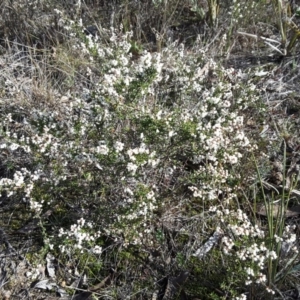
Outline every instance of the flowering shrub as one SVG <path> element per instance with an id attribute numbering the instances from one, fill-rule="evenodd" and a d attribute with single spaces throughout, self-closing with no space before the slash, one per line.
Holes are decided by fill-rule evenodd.
<path id="1" fill-rule="evenodd" d="M 96 255 L 107 264 L 114 264 L 114 255 L 120 256 L 120 261 L 128 259 L 128 253 L 141 255 L 160 248 L 163 255 L 168 247 L 168 232 L 162 233 L 166 218 L 171 225 L 180 217 L 192 218 L 200 206 L 205 213 L 219 204 L 216 214 L 220 220 L 218 225 L 224 233 L 220 248 L 234 271 L 234 265 L 238 262 L 238 269 L 244 276 L 235 278 L 235 288 L 252 284 L 266 284 L 265 269 L 269 260 L 277 258 L 273 250 L 264 242 L 265 234 L 257 225 L 253 225 L 241 210 L 234 211 L 242 178 L 237 171 L 245 154 L 256 149 L 245 133 L 244 115 L 259 102 L 256 86 L 239 82 L 242 73 L 218 65 L 202 51 L 198 43 L 190 54 L 182 45 L 174 43 L 160 53 L 144 51 L 137 58 L 131 54 L 131 32 L 124 33 L 113 28 L 106 32 L 109 37 L 104 43 L 99 37 L 83 36 L 81 24 L 75 25 L 62 18 L 62 24 L 68 25 L 72 47 L 68 50 L 71 56 L 81 59 L 80 68 L 85 79 L 75 92 L 50 90 L 56 107 L 49 101 L 43 108 L 18 87 L 6 81 L 6 95 L 19 97 L 19 102 L 24 104 L 24 109 L 16 112 L 16 106 L 6 101 L 1 120 L 1 150 L 7 152 L 9 157 L 17 156 L 18 151 L 29 160 L 28 166 L 20 168 L 19 163 L 12 164 L 10 172 L 6 172 L 0 182 L 1 194 L 10 199 L 20 199 L 44 223 L 44 241 L 49 251 L 74 256 L 80 260 L 81 256 Z M 138 283 L 126 293 L 146 293 Z M 189 232 L 189 224 L 182 224 L 180 232 Z M 46 220 L 45 214 L 50 208 L 52 216 Z M 205 237 L 200 234 L 197 243 L 203 243 Z M 185 243 L 177 244 L 178 249 L 184 249 Z M 120 271 L 126 273 L 124 266 L 119 266 Z M 35 82 L 31 81 L 29 89 L 33 89 Z M 210 224 L 209 233 L 216 229 Z M 184 253 L 188 262 L 190 255 Z M 102 264 L 97 271 L 101 273 Z"/>
<path id="2" fill-rule="evenodd" d="M 253 225 L 246 214 L 239 210 L 230 212 L 226 209 L 222 214 L 218 210 L 218 214 L 221 218 L 221 222 L 229 223 L 227 226 L 228 230 L 222 239 L 222 248 L 225 255 L 233 256 L 239 261 L 238 269 L 242 268 L 244 272 L 236 272 L 240 275 L 244 273 L 246 285 L 259 285 L 265 286 L 265 290 L 269 293 L 274 294 L 273 286 L 267 286 L 273 282 L 268 276 L 271 271 L 270 269 L 274 261 L 278 259 L 277 249 L 280 241 L 283 241 L 291 247 L 295 240 L 295 234 L 293 233 L 293 229 L 287 226 L 283 234 L 283 237 L 279 239 L 275 236 L 273 241 L 266 238 L 266 232 L 260 229 L 258 225 Z M 295 247 L 291 252 L 298 253 L 298 251 Z M 269 269 L 267 274 L 266 265 Z"/>

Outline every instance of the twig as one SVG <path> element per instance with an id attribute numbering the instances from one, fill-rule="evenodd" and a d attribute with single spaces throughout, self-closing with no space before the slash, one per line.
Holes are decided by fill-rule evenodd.
<path id="1" fill-rule="evenodd" d="M 237 32 L 238 34 L 250 37 L 255 39 L 256 41 L 261 40 L 267 45 L 271 47 L 272 49 L 285 56 L 286 54 L 287 53 L 283 52 L 275 46 L 270 43 L 277 43 L 278 45 L 278 47 L 281 43 L 279 41 L 263 37 L 258 35 L 246 33 L 244 32 Z"/>

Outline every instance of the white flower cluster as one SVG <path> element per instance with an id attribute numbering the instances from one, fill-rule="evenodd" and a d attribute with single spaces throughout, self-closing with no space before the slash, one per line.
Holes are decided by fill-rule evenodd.
<path id="1" fill-rule="evenodd" d="M 149 154 L 149 148 L 148 150 L 145 144 L 140 144 L 142 145 L 138 148 L 130 149 L 127 150 L 127 154 L 128 154 L 130 160 L 132 161 L 136 161 L 136 155 L 141 154 Z"/>
<path id="2" fill-rule="evenodd" d="M 140 195 L 138 190 L 134 191 L 131 188 L 127 187 L 124 190 L 124 197 L 122 201 L 123 214 L 117 215 L 117 222 L 111 225 L 108 230 L 109 234 L 118 235 L 122 232 L 122 243 L 124 247 L 126 247 L 131 244 L 136 245 L 141 245 L 147 241 L 149 242 L 149 239 L 153 233 L 152 226 L 149 226 L 151 220 L 154 216 L 153 211 L 158 208 L 157 201 L 155 197 L 155 193 L 153 190 L 149 190 L 146 194 Z M 124 224 L 128 224 L 125 227 Z M 143 187 L 148 189 L 146 186 Z"/>
<path id="3" fill-rule="evenodd" d="M 6 191 L 6 197 L 12 197 L 17 194 L 21 193 L 23 196 L 23 201 L 26 202 L 28 201 L 31 209 L 37 213 L 41 212 L 43 200 L 40 199 L 40 202 L 36 202 L 33 198 L 31 194 L 34 187 L 34 180 L 36 180 L 37 172 L 35 174 L 31 174 L 25 167 L 20 169 L 22 170 L 14 172 L 13 179 L 5 178 L 0 178 L 0 192 Z"/>
<path id="4" fill-rule="evenodd" d="M 109 149 L 106 144 L 102 144 L 96 147 L 91 148 L 91 151 L 98 154 L 104 155 L 108 155 L 109 151 Z"/>
<path id="5" fill-rule="evenodd" d="M 102 249 L 99 245 L 95 245 L 96 239 L 101 236 L 101 232 L 97 232 L 92 234 L 88 232 L 95 226 L 90 222 L 86 222 L 84 218 L 80 218 L 76 224 L 71 225 L 70 230 L 66 230 L 60 227 L 58 237 L 63 237 L 65 245 L 61 245 L 59 246 L 62 252 L 63 253 L 67 251 L 71 251 L 71 249 L 78 249 L 82 251 L 85 250 L 90 251 L 96 254 L 101 254 Z"/>
<path id="6" fill-rule="evenodd" d="M 267 268 L 267 264 L 271 261 L 277 260 L 278 256 L 275 250 L 268 248 L 265 243 L 266 232 L 257 225 L 253 225 L 248 216 L 240 209 L 233 211 L 225 210 L 219 210 L 215 207 L 209 210 L 217 215 L 225 226 L 222 226 L 227 229 L 222 238 L 222 250 L 225 255 L 237 258 L 240 264 L 245 266 L 244 270 L 247 276 L 245 283 L 247 285 L 254 283 L 263 285 L 271 294 L 275 292 L 267 286 L 267 278 L 265 274 Z M 270 247 L 277 248 L 277 243 L 289 244 L 289 250 L 295 241 L 295 236 L 293 232 L 294 227 L 287 226 L 281 239 L 275 235 L 275 240 L 276 244 Z"/>
<path id="7" fill-rule="evenodd" d="M 284 229 L 283 233 L 282 234 L 282 238 L 277 235 L 274 236 L 276 243 L 280 244 L 281 246 L 280 257 L 283 259 L 287 257 L 296 256 L 299 252 L 299 251 L 297 247 L 297 237 L 295 233 L 296 227 L 296 225 L 287 225 Z M 284 259 L 283 262 L 284 264 Z"/>
<path id="8" fill-rule="evenodd" d="M 234 298 L 234 300 L 247 300 L 247 295 L 246 294 L 242 294 Z"/>
<path id="9" fill-rule="evenodd" d="M 127 169 L 130 173 L 134 175 L 136 172 L 139 166 L 143 166 L 147 164 L 147 163 L 153 167 L 154 169 L 159 162 L 159 159 L 154 159 L 155 155 L 156 157 L 156 152 L 154 151 L 150 153 L 150 152 L 146 144 L 142 143 L 141 143 L 140 147 L 136 148 L 131 148 L 126 151 L 130 161 L 127 165 Z"/>
<path id="10" fill-rule="evenodd" d="M 124 148 L 124 143 L 117 141 L 116 141 L 114 145 L 115 149 L 117 153 L 121 152 Z"/>

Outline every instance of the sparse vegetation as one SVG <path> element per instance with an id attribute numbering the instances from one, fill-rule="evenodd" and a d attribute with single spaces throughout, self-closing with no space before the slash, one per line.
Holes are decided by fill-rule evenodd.
<path id="1" fill-rule="evenodd" d="M 1 220 L 0 285 L 2 299 L 297 299 L 299 292 L 299 133 L 300 115 L 298 79 L 299 7 L 287 1 L 154 0 L 150 1 L 46 1 L 4 0 L 0 6 L 1 73 L 0 78 L 0 202 Z"/>

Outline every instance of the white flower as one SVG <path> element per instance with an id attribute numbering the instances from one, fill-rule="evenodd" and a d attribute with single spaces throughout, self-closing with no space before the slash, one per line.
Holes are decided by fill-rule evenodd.
<path id="1" fill-rule="evenodd" d="M 272 259 L 273 260 L 275 260 L 277 257 L 277 255 L 275 251 L 273 249 L 272 251 L 268 251 L 267 253 L 268 257 Z"/>
<path id="2" fill-rule="evenodd" d="M 136 149 L 130 149 L 126 151 L 128 152 L 127 153 L 130 159 L 130 160 L 135 161 L 136 159 L 134 155 L 135 153 L 136 155 L 135 150 Z"/>
<path id="3" fill-rule="evenodd" d="M 148 200 L 153 199 L 154 199 L 154 193 L 155 192 L 151 191 L 146 195 L 146 197 Z"/>
<path id="4" fill-rule="evenodd" d="M 82 218 L 80 218 L 77 222 L 79 226 L 82 226 L 80 227 L 84 226 L 85 222 L 86 221 Z"/>
<path id="5" fill-rule="evenodd" d="M 138 167 L 138 166 L 133 163 L 129 162 L 131 163 L 128 163 L 127 168 L 128 171 L 134 174 L 135 174 Z"/>
<path id="6" fill-rule="evenodd" d="M 96 147 L 96 152 L 103 155 L 107 155 L 109 152 L 109 148 L 105 145 L 101 145 Z"/>
<path id="7" fill-rule="evenodd" d="M 9 146 L 10 150 L 12 150 L 13 151 L 19 148 L 19 145 L 14 143 L 13 143 Z"/>
<path id="8" fill-rule="evenodd" d="M 175 135 L 177 134 L 172 130 L 168 132 L 170 133 L 168 134 L 170 138 Z"/>
<path id="9" fill-rule="evenodd" d="M 134 195 L 133 191 L 129 188 L 127 186 L 124 190 L 124 192 L 132 196 L 133 195 Z"/>
<path id="10" fill-rule="evenodd" d="M 111 62 L 110 62 L 112 66 L 117 66 L 118 65 L 118 61 L 116 60 L 111 60 Z"/>
<path id="11" fill-rule="evenodd" d="M 102 247 L 101 247 L 97 245 L 98 246 L 95 246 L 92 250 L 93 253 L 96 254 L 101 254 L 102 252 Z"/>
<path id="12" fill-rule="evenodd" d="M 247 296 L 245 294 L 241 294 L 241 295 L 234 298 L 236 300 L 247 300 Z"/>
<path id="13" fill-rule="evenodd" d="M 260 272 L 258 279 L 257 277 L 256 283 L 261 283 L 259 284 L 264 283 L 267 281 L 266 275 L 261 273 Z"/>
<path id="14" fill-rule="evenodd" d="M 254 272 L 253 269 L 248 267 L 249 268 L 245 268 L 247 269 L 245 270 L 248 275 L 250 276 L 254 276 Z"/>
<path id="15" fill-rule="evenodd" d="M 124 147 L 124 143 L 117 141 L 116 141 L 114 145 L 116 152 L 118 152 L 122 151 Z"/>
<path id="16" fill-rule="evenodd" d="M 275 294 L 275 292 L 271 289 L 268 287 L 267 286 L 266 290 L 268 293 Z"/>

